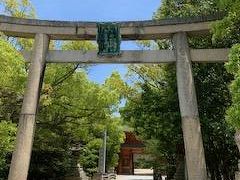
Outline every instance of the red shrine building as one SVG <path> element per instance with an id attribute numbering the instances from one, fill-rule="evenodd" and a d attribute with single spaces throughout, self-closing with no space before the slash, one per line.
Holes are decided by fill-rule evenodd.
<path id="1" fill-rule="evenodd" d="M 121 149 L 119 155 L 119 161 L 117 169 L 117 174 L 128 175 L 134 175 L 134 158 L 136 155 L 143 154 L 144 150 L 144 146 L 145 147 L 142 141 L 136 138 L 135 134 L 132 132 L 125 132 L 125 137 L 126 135 L 125 142 L 121 145 Z"/>

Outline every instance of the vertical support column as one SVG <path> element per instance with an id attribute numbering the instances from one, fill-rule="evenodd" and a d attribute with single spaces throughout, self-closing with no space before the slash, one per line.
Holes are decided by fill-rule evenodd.
<path id="1" fill-rule="evenodd" d="M 35 37 L 35 42 L 29 71 L 28 76 L 27 86 L 25 91 L 24 98 L 19 121 L 17 136 L 15 150 L 13 154 L 8 180 L 26 180 L 27 178 L 30 161 L 33 141 L 34 137 L 35 126 L 35 122 L 38 105 L 41 87 L 42 87 L 42 82 L 44 75 L 44 73 L 46 62 L 45 60 L 48 49 L 49 43 L 49 37 L 44 34 L 37 34 Z"/>
<path id="2" fill-rule="evenodd" d="M 107 130 L 105 130 L 104 133 L 103 148 L 103 173 L 106 173 L 106 156 L 107 146 L 106 148 L 107 144 Z"/>
<path id="3" fill-rule="evenodd" d="M 191 59 L 187 40 L 187 36 L 185 32 L 180 32 L 173 35 L 173 40 L 176 58 L 177 74 L 177 80 L 179 101 L 180 109 L 182 120 L 182 126 L 185 149 L 186 163 L 187 170 L 188 180 L 206 180 L 207 176 L 205 158 L 202 137 L 199 117 L 197 101 L 193 76 L 192 71 Z"/>
<path id="4" fill-rule="evenodd" d="M 106 173 L 106 154 L 107 146 L 106 148 L 107 144 L 107 130 L 104 130 L 103 134 L 102 138 L 103 136 L 102 142 L 103 142 L 102 146 L 99 150 L 99 159 L 98 166 L 99 170 L 98 171 L 100 172 L 98 172 L 100 176 L 101 176 Z"/>

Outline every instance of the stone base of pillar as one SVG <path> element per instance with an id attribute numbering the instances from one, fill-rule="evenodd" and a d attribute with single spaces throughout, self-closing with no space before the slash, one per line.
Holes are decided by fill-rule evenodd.
<path id="1" fill-rule="evenodd" d="M 236 171 L 235 176 L 235 180 L 240 180 L 240 160 L 239 159 L 238 165 L 238 169 L 239 171 Z M 239 145 L 238 147 L 240 147 Z"/>
<path id="2" fill-rule="evenodd" d="M 116 178 L 116 174 L 112 173 L 108 174 L 95 174 L 92 178 L 92 180 L 115 180 Z"/>
<path id="3" fill-rule="evenodd" d="M 235 172 L 235 180 L 240 180 L 240 160 L 238 160 L 238 171 Z M 240 147 L 240 146 L 239 145 L 239 147 Z"/>
<path id="4" fill-rule="evenodd" d="M 96 174 L 92 177 L 92 180 L 102 180 L 102 174 L 98 173 Z"/>
<path id="5" fill-rule="evenodd" d="M 238 170 L 235 174 L 235 180 L 240 180 L 240 172 Z"/>

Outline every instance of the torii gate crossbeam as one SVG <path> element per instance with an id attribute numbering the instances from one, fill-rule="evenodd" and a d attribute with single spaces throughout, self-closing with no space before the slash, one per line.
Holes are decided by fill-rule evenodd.
<path id="1" fill-rule="evenodd" d="M 55 21 L 51 21 L 31 19 L 24 19 L 11 17 L 0 15 L 0 31 L 4 32 L 6 35 L 10 36 L 26 38 L 34 38 L 36 33 L 47 34 L 51 39 L 60 40 L 96 40 L 97 30 L 97 22 L 85 22 Z M 134 21 L 118 22 L 120 25 L 120 33 L 122 37 L 122 40 L 143 40 L 158 39 L 171 38 L 174 33 L 179 32 L 187 32 L 189 36 L 201 35 L 208 34 L 211 27 L 212 22 L 221 19 L 221 15 L 214 15 L 212 16 L 205 16 L 186 18 L 174 18 L 158 20 L 142 21 Z"/>

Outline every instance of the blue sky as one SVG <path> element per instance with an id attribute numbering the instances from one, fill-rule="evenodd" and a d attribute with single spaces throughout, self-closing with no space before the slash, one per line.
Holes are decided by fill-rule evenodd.
<path id="1" fill-rule="evenodd" d="M 160 5 L 160 0 L 31 0 L 36 10 L 37 17 L 41 19 L 54 20 L 84 21 L 117 21 L 140 20 L 147 20 L 152 19 L 153 14 L 157 9 Z M 110 64 L 106 65 L 98 65 L 91 68 L 89 72 L 89 78 L 94 81 L 99 83 L 103 83 L 106 78 L 110 75 L 112 71 L 119 71 L 123 78 L 127 71 L 127 68 L 123 65 Z M 133 49 L 138 49 L 137 45 L 133 42 L 122 42 L 121 48 L 122 50 Z"/>

